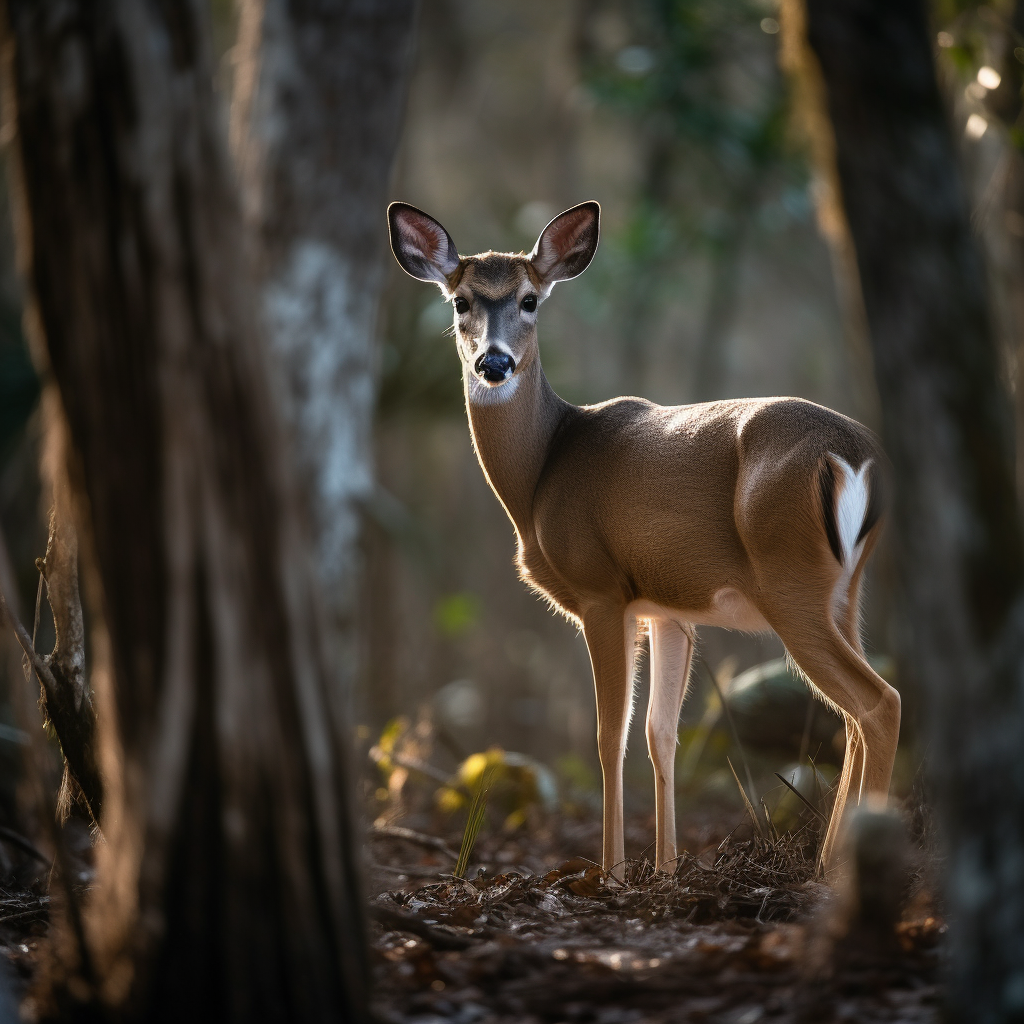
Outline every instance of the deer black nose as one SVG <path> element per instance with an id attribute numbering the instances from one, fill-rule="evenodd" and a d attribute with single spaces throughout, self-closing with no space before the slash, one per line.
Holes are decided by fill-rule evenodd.
<path id="1" fill-rule="evenodd" d="M 500 383 L 507 379 L 515 370 L 515 361 L 509 354 L 493 349 L 487 352 L 478 359 L 475 364 L 475 369 L 477 373 L 490 383 Z"/>

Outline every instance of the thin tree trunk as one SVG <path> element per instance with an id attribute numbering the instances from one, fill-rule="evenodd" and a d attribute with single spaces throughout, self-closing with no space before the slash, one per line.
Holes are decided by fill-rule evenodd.
<path id="1" fill-rule="evenodd" d="M 34 0 L 7 0 L 3 14 L 4 96 L 15 137 L 16 219 L 21 264 L 28 278 L 30 339 L 59 389 L 79 472 L 72 476 L 85 517 L 82 542 L 85 590 L 97 625 L 91 648 L 105 796 L 96 888 L 86 909 L 87 959 L 58 933 L 53 986 L 37 995 L 42 1017 L 105 1016 L 121 1020 L 336 1021 L 361 1017 L 367 973 L 342 752 L 332 728 L 308 553 L 301 536 L 269 390 L 250 277 L 244 262 L 240 212 L 217 116 L 203 3 L 193 0 L 38 3 Z"/>
<path id="2" fill-rule="evenodd" d="M 842 324 L 853 394 L 861 421 L 875 430 L 879 429 L 881 420 L 868 325 L 857 263 L 857 254 L 844 207 L 836 162 L 836 140 L 825 99 L 825 85 L 820 66 L 807 41 L 805 0 L 780 0 L 781 37 L 780 42 L 780 64 L 793 83 L 792 105 L 794 119 L 807 147 L 813 171 L 813 191 L 818 229 L 828 247 L 833 278 Z"/>
<path id="3" fill-rule="evenodd" d="M 982 261 L 973 238 L 950 132 L 937 88 L 926 12 L 919 0 L 807 0 L 807 38 L 820 66 L 828 112 L 835 133 L 838 180 L 854 244 L 873 350 L 886 446 L 896 471 L 896 525 L 901 549 L 903 585 L 917 674 L 931 707 L 931 762 L 949 854 L 947 880 L 951 930 L 952 1000 L 958 1019 L 980 1023 L 1021 1020 L 1024 1013 L 1024 874 L 1024 761 L 1019 757 L 1024 728 L 1024 691 L 1019 680 L 1024 658 L 1024 552 L 1014 484 L 1013 418 L 990 320 Z"/>
<path id="4" fill-rule="evenodd" d="M 242 0 L 231 131 L 233 148 L 241 175 L 245 211 L 257 241 L 263 305 L 274 364 L 315 539 L 316 564 L 325 597 L 334 667 L 344 684 L 351 681 L 357 652 L 353 630 L 357 609 L 361 508 L 372 492 L 372 430 L 376 396 L 374 339 L 378 302 L 384 279 L 386 231 L 382 228 L 390 174 L 397 146 L 411 56 L 415 0 Z"/>
<path id="5" fill-rule="evenodd" d="M 1011 17 L 1002 23 L 1001 45 L 990 58 L 1002 75 L 998 89 L 986 93 L 985 109 L 1002 121 L 1010 136 L 1002 141 L 1003 153 L 992 180 L 986 183 L 975 218 L 975 230 L 981 230 L 986 241 L 990 263 L 996 283 L 997 321 L 1011 370 L 1015 396 L 1018 500 L 1024 499 L 1024 157 L 1013 137 L 1024 124 L 1024 68 L 1014 55 L 1024 37 L 1024 0 L 1016 0 Z"/>

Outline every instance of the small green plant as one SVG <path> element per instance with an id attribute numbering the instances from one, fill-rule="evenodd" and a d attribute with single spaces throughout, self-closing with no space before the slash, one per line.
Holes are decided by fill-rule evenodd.
<path id="1" fill-rule="evenodd" d="M 487 796 L 498 770 L 498 763 L 491 762 L 484 770 L 480 777 L 473 796 L 454 874 L 459 878 L 464 878 L 468 867 L 469 861 L 484 820 Z"/>

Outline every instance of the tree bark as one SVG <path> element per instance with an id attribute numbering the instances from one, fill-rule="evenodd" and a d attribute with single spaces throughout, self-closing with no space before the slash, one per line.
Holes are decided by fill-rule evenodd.
<path id="1" fill-rule="evenodd" d="M 37 563 L 46 585 L 47 599 L 52 612 L 56 638 L 53 650 L 46 658 L 53 686 L 45 675 L 40 680 L 42 691 L 42 709 L 57 735 L 66 763 L 57 802 L 58 814 L 63 821 L 75 800 L 80 798 L 97 824 L 102 814 L 102 787 L 96 747 L 96 716 L 86 669 L 86 634 L 79 589 L 77 515 L 68 472 L 67 428 L 56 389 L 51 385 L 43 395 L 46 447 L 42 459 L 42 474 L 52 497 L 47 547 L 44 558 Z"/>
<path id="2" fill-rule="evenodd" d="M 931 765 L 948 852 L 947 882 L 951 932 L 952 1006 L 959 1019 L 982 1023 L 1024 1019 L 1024 874 L 1024 764 L 1019 755 L 1024 726 L 1024 690 L 1019 679 L 1024 657 L 1024 553 L 1014 479 L 1013 418 L 988 309 L 984 269 L 971 230 L 953 142 L 937 88 L 926 9 L 918 0 L 806 0 L 807 38 L 824 79 L 824 99 L 835 135 L 838 179 L 856 253 L 881 402 L 884 439 L 896 471 L 895 522 L 901 551 L 903 586 L 917 675 L 931 705 Z"/>
<path id="3" fill-rule="evenodd" d="M 397 147 L 411 55 L 415 0 L 242 0 L 230 136 L 242 182 L 244 211 L 257 239 L 263 308 L 276 374 L 314 534 L 316 564 L 326 601 L 334 666 L 344 684 L 351 681 L 357 651 L 352 631 L 356 613 L 361 509 L 373 488 L 372 432 L 376 395 L 374 340 L 378 301 L 384 278 L 385 232 L 382 227 L 391 169 Z"/>
<path id="4" fill-rule="evenodd" d="M 366 972 L 362 921 L 347 802 L 344 753 L 333 728 L 312 576 L 273 410 L 236 192 L 217 117 L 204 7 L 198 0 L 69 0 L 61 4 L 6 0 L 2 36 L 7 130 L 14 135 L 17 232 L 21 264 L 30 285 L 27 321 L 37 356 L 58 386 L 80 472 L 73 478 L 87 525 L 81 536 L 84 586 L 97 626 L 91 645 L 105 795 L 96 887 L 86 909 L 87 957 L 57 936 L 56 984 L 36 994 L 38 1015 L 156 1021 L 349 1020 L 362 1016 Z"/>

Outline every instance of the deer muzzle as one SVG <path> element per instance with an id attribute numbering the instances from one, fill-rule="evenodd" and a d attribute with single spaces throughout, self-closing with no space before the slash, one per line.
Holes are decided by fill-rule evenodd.
<path id="1" fill-rule="evenodd" d="M 487 382 L 493 384 L 500 384 L 509 378 L 515 371 L 515 360 L 507 353 L 495 349 L 491 349 L 479 357 L 474 366 L 476 373 Z"/>

